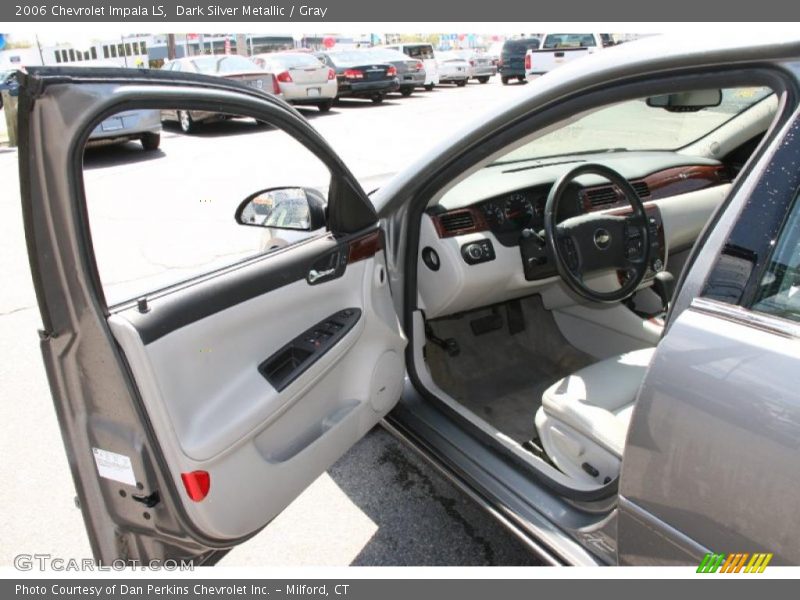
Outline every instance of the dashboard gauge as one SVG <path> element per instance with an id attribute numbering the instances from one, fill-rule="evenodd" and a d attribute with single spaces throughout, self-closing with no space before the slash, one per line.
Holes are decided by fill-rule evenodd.
<path id="1" fill-rule="evenodd" d="M 515 228 L 521 229 L 530 226 L 534 219 L 536 211 L 532 202 L 523 193 L 513 193 L 505 202 L 503 206 L 503 212 L 506 220 L 509 224 L 513 224 Z"/>
<path id="2" fill-rule="evenodd" d="M 505 224 L 506 216 L 503 209 L 493 202 L 489 202 L 483 206 L 483 211 L 489 223 L 493 225 L 502 226 Z"/>

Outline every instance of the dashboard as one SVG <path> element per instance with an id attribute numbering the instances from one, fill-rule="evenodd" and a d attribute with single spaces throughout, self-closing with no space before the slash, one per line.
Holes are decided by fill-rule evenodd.
<path id="1" fill-rule="evenodd" d="M 491 166 L 476 172 L 446 192 L 439 202 L 427 209 L 423 225 L 419 279 L 421 296 L 430 316 L 480 306 L 537 291 L 537 287 L 556 281 L 557 270 L 552 257 L 540 244 L 529 243 L 533 232 L 542 233 L 546 200 L 552 186 L 563 172 L 580 162 L 605 164 L 622 174 L 632 185 L 644 203 L 649 220 L 651 245 L 648 279 L 666 266 L 670 243 L 677 252 L 691 245 L 710 215 L 726 195 L 732 181 L 727 168 L 718 161 L 666 152 L 627 152 L 618 154 L 585 155 L 574 159 L 555 161 L 526 161 L 525 165 Z M 617 188 L 601 177 L 587 176 L 577 180 L 568 188 L 559 208 L 558 221 L 599 210 L 621 215 L 630 211 L 629 203 Z"/>
<path id="2" fill-rule="evenodd" d="M 475 231 L 492 231 L 504 245 L 513 246 L 518 244 L 520 234 L 525 228 L 541 229 L 547 196 L 554 181 L 514 190 L 465 206 L 448 210 L 442 203 L 428 210 L 441 237 L 449 237 Z M 691 192 L 730 182 L 731 178 L 722 164 L 686 164 L 681 166 L 672 166 L 629 180 L 641 199 L 646 202 Z M 628 202 L 616 187 L 607 183 L 587 186 L 574 185 L 560 208 L 559 221 L 583 213 L 603 210 L 627 208 Z"/>
<path id="3" fill-rule="evenodd" d="M 468 207 L 448 211 L 440 208 L 429 211 L 433 218 L 441 237 L 449 237 L 473 231 L 491 231 L 502 244 L 509 247 L 517 245 L 522 231 L 528 228 L 539 230 L 543 228 L 544 210 L 550 184 L 517 190 L 491 198 Z"/>

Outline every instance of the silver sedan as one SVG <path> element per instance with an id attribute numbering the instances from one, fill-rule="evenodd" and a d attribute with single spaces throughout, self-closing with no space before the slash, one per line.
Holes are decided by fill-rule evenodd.
<path id="1" fill-rule="evenodd" d="M 265 70 L 274 73 L 284 99 L 291 103 L 301 105 L 313 105 L 323 112 L 327 112 L 332 106 L 337 95 L 338 87 L 335 71 L 331 68 L 321 63 L 317 58 L 310 54 L 301 52 L 282 52 L 278 53 L 253 55 L 252 60 Z"/>

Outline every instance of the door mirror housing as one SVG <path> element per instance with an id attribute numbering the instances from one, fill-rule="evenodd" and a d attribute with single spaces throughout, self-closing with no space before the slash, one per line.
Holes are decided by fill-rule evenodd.
<path id="1" fill-rule="evenodd" d="M 662 108 L 671 112 L 695 112 L 704 108 L 715 107 L 720 105 L 722 101 L 722 91 L 719 89 L 710 89 L 708 90 L 698 90 L 655 96 L 647 98 L 647 106 L 655 108 Z"/>
<path id="2" fill-rule="evenodd" d="M 310 188 L 292 187 L 282 187 L 261 190 L 247 197 L 238 207 L 235 214 L 236 222 L 242 225 L 303 231 L 312 231 L 326 226 L 326 201 L 323 195 L 316 190 Z"/>

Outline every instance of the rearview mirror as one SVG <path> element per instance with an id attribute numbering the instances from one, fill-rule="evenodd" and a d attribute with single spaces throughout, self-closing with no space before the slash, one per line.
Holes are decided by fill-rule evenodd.
<path id="1" fill-rule="evenodd" d="M 715 107 L 720 105 L 722 101 L 722 92 L 719 88 L 709 90 L 699 90 L 649 97 L 646 102 L 649 107 L 658 108 L 662 108 L 671 112 L 695 112 L 704 108 Z"/>
<path id="2" fill-rule="evenodd" d="M 325 210 L 326 202 L 324 196 L 314 189 L 293 187 L 263 189 L 247 197 L 238 207 L 235 216 L 237 223 L 244 225 L 280 229 L 285 229 L 305 231 L 312 231 L 325 226 Z"/>

